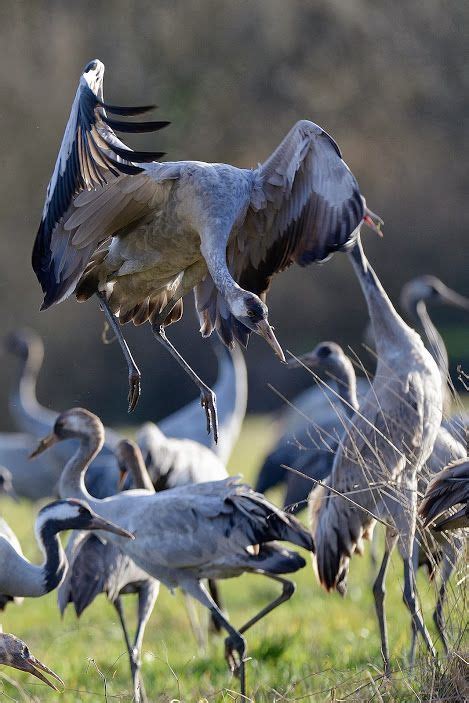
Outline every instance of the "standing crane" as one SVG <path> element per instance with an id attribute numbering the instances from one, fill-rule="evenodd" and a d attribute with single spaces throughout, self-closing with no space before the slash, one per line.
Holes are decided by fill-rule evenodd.
<path id="1" fill-rule="evenodd" d="M 310 495 L 310 509 L 313 535 L 316 545 L 314 564 L 320 582 L 328 590 L 335 589 L 345 594 L 350 559 L 354 552 L 362 552 L 364 539 L 370 538 L 377 519 L 386 523 L 386 539 L 384 556 L 373 590 L 380 629 L 382 653 L 387 676 L 391 672 L 384 600 L 384 586 L 391 554 L 397 542 L 404 565 L 404 599 L 417 629 L 423 637 L 429 651 L 435 655 L 434 647 L 421 615 L 417 608 L 412 557 L 416 518 L 417 476 L 432 450 L 442 419 L 442 400 L 440 375 L 436 364 L 417 333 L 405 324 L 394 308 L 364 253 L 359 239 L 349 256 L 366 300 L 376 342 L 377 368 L 370 390 L 353 417 L 336 454 L 328 485 L 319 487 Z"/>
<path id="2" fill-rule="evenodd" d="M 51 681 L 43 674 L 46 674 L 57 681 L 63 688 L 65 684 L 59 676 L 31 653 L 26 643 L 14 635 L 6 633 L 0 632 L 0 665 L 9 666 L 18 670 L 31 674 L 56 691 L 59 690 L 53 681 Z"/>
<path id="3" fill-rule="evenodd" d="M 294 126 L 266 162 L 254 169 L 191 161 L 156 163 L 163 153 L 132 151 L 116 137 L 115 132 L 140 132 L 160 130 L 167 122 L 128 123 L 108 115 L 136 116 L 149 108 L 115 106 L 103 102 L 104 65 L 96 59 L 84 67 L 47 194 L 31 260 L 44 294 L 43 310 L 74 293 L 81 302 L 97 294 L 107 321 L 121 345 L 129 370 L 129 411 L 134 408 L 140 393 L 140 374 L 117 322 L 150 323 L 155 337 L 169 351 L 200 390 L 208 428 L 218 440 L 215 396 L 166 338 L 165 327 L 182 316 L 182 298 L 194 289 L 202 336 L 209 336 L 214 329 L 228 347 L 237 341 L 245 348 L 252 332 L 264 338 L 283 362 L 285 357 L 269 323 L 265 298 L 272 276 L 294 262 L 303 265 L 327 259 L 335 251 L 347 249 L 354 243 L 363 220 L 377 229 L 372 213 L 367 209 L 356 180 L 343 160 L 337 144 L 320 126 L 303 119 Z"/>
<path id="4" fill-rule="evenodd" d="M 126 541 L 110 535 L 109 539 L 136 562 L 139 567 L 171 589 L 178 587 L 193 597 L 209 610 L 228 634 L 225 644 L 225 656 L 232 671 L 240 674 L 241 694 L 245 695 L 244 661 L 246 646 L 243 633 L 275 608 L 290 598 L 294 591 L 294 584 L 280 575 L 295 572 L 306 564 L 300 555 L 277 544 L 276 540 L 289 542 L 312 551 L 314 547 L 311 535 L 295 518 L 278 509 L 261 495 L 234 479 L 187 485 L 151 495 L 140 490 L 129 490 L 102 500 L 96 500 L 86 492 L 84 481 L 87 467 L 102 445 L 104 435 L 102 423 L 91 412 L 78 408 L 61 414 L 55 424 L 53 433 L 42 440 L 35 453 L 44 451 L 56 442 L 72 437 L 79 439 L 79 447 L 64 469 L 60 484 L 60 495 L 79 497 L 86 500 L 103 516 L 118 518 L 135 536 L 133 550 Z M 217 605 L 201 581 L 210 578 L 218 579 L 235 577 L 247 572 L 263 575 L 281 584 L 283 592 L 240 628 L 235 629 Z"/>
<path id="5" fill-rule="evenodd" d="M 135 703 L 145 703 L 147 698 L 141 672 L 141 653 L 146 626 L 153 610 L 159 591 L 159 582 L 144 571 L 125 553 L 116 545 L 110 542 L 105 543 L 94 534 L 83 534 L 78 532 L 73 534 L 67 546 L 66 553 L 70 563 L 70 567 L 66 576 L 58 590 L 58 605 L 62 616 L 69 602 L 72 603 L 78 618 L 100 593 L 105 593 L 108 599 L 116 609 L 122 629 L 129 657 L 134 697 Z M 134 487 L 153 493 L 154 489 L 147 472 L 138 446 L 130 440 L 123 440 L 116 446 L 116 456 L 122 476 L 129 471 L 133 480 Z M 133 642 L 129 635 L 121 595 L 135 593 L 138 599 L 137 626 Z"/>

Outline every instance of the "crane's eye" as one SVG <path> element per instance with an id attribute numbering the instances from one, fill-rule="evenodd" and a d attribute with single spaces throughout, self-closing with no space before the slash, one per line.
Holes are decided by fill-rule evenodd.
<path id="1" fill-rule="evenodd" d="M 254 318 L 255 316 L 255 315 L 254 311 L 250 310 L 248 310 L 247 315 L 250 318 Z"/>

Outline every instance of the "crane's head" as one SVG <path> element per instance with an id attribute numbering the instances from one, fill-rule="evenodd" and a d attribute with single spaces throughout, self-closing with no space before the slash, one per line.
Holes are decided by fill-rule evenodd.
<path id="1" fill-rule="evenodd" d="M 99 418 L 88 410 L 81 408 L 73 408 L 62 413 L 57 417 L 52 433 L 42 439 L 35 450 L 31 453 L 30 458 L 34 458 L 58 442 L 65 440 L 74 438 L 86 441 L 92 441 L 101 448 L 104 441 L 104 428 Z"/>
<path id="2" fill-rule="evenodd" d="M 42 363 L 44 352 L 43 344 L 39 335 L 32 330 L 26 328 L 16 330 L 5 337 L 5 346 L 6 350 L 24 361 L 35 359 L 37 367 Z"/>
<path id="3" fill-rule="evenodd" d="M 31 674 L 53 689 L 57 691 L 59 690 L 56 685 L 47 678 L 44 673 L 57 681 L 63 688 L 65 685 L 61 678 L 38 659 L 32 655 L 27 645 L 21 640 L 15 636 L 10 634 L 2 633 L 0 636 L 0 663 Z"/>
<path id="4" fill-rule="evenodd" d="M 133 535 L 128 531 L 101 517 L 94 512 L 85 502 L 75 499 L 69 499 L 55 501 L 42 508 L 37 517 L 35 525 L 36 532 L 39 536 L 44 530 L 48 530 L 51 534 L 55 534 L 61 531 L 68 530 L 103 530 L 109 532 L 128 538 L 133 539 Z"/>
<path id="5" fill-rule="evenodd" d="M 401 306 L 405 310 L 412 316 L 419 301 L 432 302 L 437 302 L 454 307 L 462 309 L 469 310 L 469 299 L 452 290 L 448 287 L 437 277 L 430 275 L 424 275 L 413 279 L 405 284 L 401 292 Z"/>
<path id="6" fill-rule="evenodd" d="M 285 362 L 285 357 L 282 349 L 274 334 L 273 329 L 268 321 L 268 309 L 264 302 L 256 295 L 240 288 L 230 298 L 230 309 L 235 318 L 240 322 L 248 329 L 264 338 L 271 347 L 282 362 Z"/>
<path id="7" fill-rule="evenodd" d="M 311 351 L 288 362 L 289 367 L 294 368 L 305 366 L 310 369 L 315 370 L 319 369 L 332 370 L 344 362 L 347 358 L 342 348 L 337 343 L 326 341 L 320 343 Z"/>

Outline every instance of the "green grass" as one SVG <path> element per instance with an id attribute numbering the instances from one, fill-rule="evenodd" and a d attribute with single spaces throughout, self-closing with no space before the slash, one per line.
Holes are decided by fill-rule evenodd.
<path id="1" fill-rule="evenodd" d="M 397 557 L 393 559 L 389 572 L 387 597 L 389 629 L 393 663 L 398 672 L 392 685 L 381 679 L 373 685 L 369 678 L 378 676 L 381 670 L 379 639 L 370 586 L 374 576 L 369 556 L 353 558 L 347 598 L 343 599 L 336 594 L 327 594 L 318 586 L 307 555 L 307 566 L 294 577 L 298 588 L 294 597 L 247 633 L 248 646 L 247 681 L 249 694 L 258 702 L 294 700 L 309 701 L 369 700 L 404 701 L 429 699 L 416 696 L 421 686 L 420 675 L 411 676 L 405 671 L 410 625 L 408 614 L 402 602 L 402 565 Z M 0 680 L 0 699 L 74 702 L 131 701 L 128 666 L 119 624 L 112 606 L 101 595 L 78 622 L 70 608 L 62 622 L 57 610 L 55 593 L 42 598 L 26 600 L 21 607 L 9 606 L 2 618 L 4 631 L 13 632 L 28 642 L 33 652 L 62 676 L 67 688 L 60 696 L 29 677 L 14 673 L 14 679 L 22 684 L 24 695 L 11 685 Z M 211 636 L 207 653 L 199 654 L 192 634 L 181 594 L 172 595 L 163 587 L 145 637 L 143 672 L 150 701 L 225 701 L 242 700 L 236 694 L 238 683 L 228 672 L 223 656 L 223 636 Z M 239 625 L 278 593 L 276 585 L 261 577 L 245 576 L 220 584 L 232 623 Z M 251 481 L 272 437 L 272 431 L 265 418 L 248 421 L 230 466 Z M 37 562 L 41 559 L 34 542 L 32 527 L 35 509 L 25 503 L 18 505 L 5 502 L 1 511 L 17 533 L 27 556 Z M 431 618 L 436 588 L 422 574 L 419 578 L 419 590 L 425 618 L 435 636 Z M 125 596 L 127 610 L 133 617 L 134 596 Z M 364 688 L 352 694 L 363 683 Z"/>

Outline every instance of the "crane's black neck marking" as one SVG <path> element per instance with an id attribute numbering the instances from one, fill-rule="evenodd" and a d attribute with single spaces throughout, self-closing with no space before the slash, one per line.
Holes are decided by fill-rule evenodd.
<path id="1" fill-rule="evenodd" d="M 63 528 L 59 521 L 51 519 L 45 522 L 40 532 L 39 537 L 44 549 L 46 556 L 46 560 L 44 566 L 44 584 L 46 593 L 56 588 L 61 582 L 66 570 L 67 564 L 65 556 L 57 533 Z"/>

